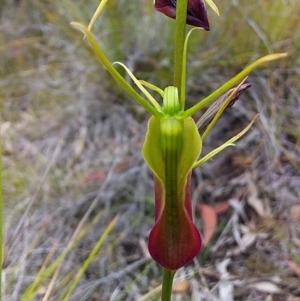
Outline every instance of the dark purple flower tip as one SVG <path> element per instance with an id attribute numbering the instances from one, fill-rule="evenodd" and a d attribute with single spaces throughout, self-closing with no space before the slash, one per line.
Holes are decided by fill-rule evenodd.
<path id="1" fill-rule="evenodd" d="M 200 27 L 206 30 L 210 30 L 205 4 L 203 0 L 188 0 L 187 17 L 187 21 L 186 23 L 193 26 Z M 154 7 L 157 11 L 161 12 L 167 16 L 171 18 L 175 19 L 176 15 L 176 1 L 178 0 L 155 0 L 154 3 Z"/>

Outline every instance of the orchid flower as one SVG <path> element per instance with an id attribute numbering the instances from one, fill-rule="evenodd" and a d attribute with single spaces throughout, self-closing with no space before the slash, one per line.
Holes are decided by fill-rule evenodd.
<path id="1" fill-rule="evenodd" d="M 187 50 L 188 39 L 195 28 L 185 37 L 185 23 L 209 30 L 209 26 L 204 1 L 200 0 L 154 0 L 154 7 L 159 11 L 172 18 L 176 18 L 176 26 L 175 56 L 179 64 L 174 66 L 174 85 L 162 89 L 144 81 L 138 80 L 130 70 L 122 63 L 111 63 L 90 31 L 93 24 L 108 0 L 102 0 L 88 28 L 79 23 L 71 22 L 73 26 L 82 31 L 89 41 L 98 59 L 120 86 L 148 112 L 152 115 L 148 123 L 148 129 L 142 151 L 144 159 L 154 176 L 155 198 L 155 222 L 149 237 L 149 251 L 154 260 L 164 268 L 162 295 L 162 300 L 170 300 L 172 283 L 175 271 L 193 259 L 199 252 L 202 244 L 201 237 L 193 219 L 191 200 L 191 174 L 193 169 L 199 167 L 229 146 L 233 145 L 240 137 L 246 133 L 253 123 L 256 116 L 244 130 L 205 156 L 201 157 L 202 142 L 210 131 L 224 110 L 236 100 L 241 91 L 247 87 L 244 83 L 245 78 L 257 67 L 269 61 L 275 60 L 286 56 L 285 53 L 267 55 L 255 61 L 211 94 L 190 108 L 185 109 L 185 90 Z M 221 104 L 208 112 L 213 112 L 212 120 L 203 134 L 200 135 L 196 124 L 192 117 L 195 113 L 225 94 Z M 124 79 L 116 68 L 116 64 L 123 67 L 136 85 L 144 95 L 143 97 Z M 161 100 L 157 101 L 148 91 L 149 88 L 161 95 Z M 184 11 L 184 7 L 188 7 L 186 13 L 178 18 L 176 10 Z M 207 4 L 217 11 L 212 0 L 205 0 Z M 206 124 L 206 120 L 201 120 L 201 124 Z M 238 87 L 228 91 L 239 83 Z"/>
<path id="2" fill-rule="evenodd" d="M 163 90 L 148 83 L 138 80 L 124 64 L 116 63 L 124 67 L 135 83 L 144 94 L 148 100 L 141 97 L 124 79 L 107 58 L 94 37 L 86 27 L 79 23 L 72 22 L 73 26 L 81 30 L 89 40 L 96 55 L 100 61 L 123 88 L 141 105 L 152 115 L 148 124 L 148 130 L 143 148 L 143 157 L 154 175 L 155 191 L 155 224 L 150 233 L 149 242 L 149 251 L 153 258 L 161 265 L 170 270 L 176 270 L 192 260 L 198 253 L 201 247 L 201 237 L 193 221 L 191 205 L 190 180 L 192 169 L 200 166 L 227 147 L 232 145 L 238 139 L 249 129 L 250 125 L 243 131 L 206 156 L 199 160 L 202 144 L 202 140 L 195 123 L 191 116 L 243 80 L 250 72 L 263 63 L 283 57 L 286 54 L 278 54 L 268 55 L 254 62 L 210 95 L 187 110 L 184 110 L 184 96 L 180 99 L 177 88 L 172 86 L 168 87 Z M 150 95 L 145 86 L 158 92 L 163 98 L 162 106 Z M 234 98 L 234 94 L 228 96 L 228 103 Z M 182 86 L 182 91 L 186 90 Z"/>

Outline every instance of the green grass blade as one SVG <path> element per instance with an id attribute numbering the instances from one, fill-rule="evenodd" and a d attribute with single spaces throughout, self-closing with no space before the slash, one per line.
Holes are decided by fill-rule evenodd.
<path id="1" fill-rule="evenodd" d="M 59 271 L 62 263 L 65 258 L 72 249 L 99 219 L 103 212 L 99 212 L 99 213 L 93 220 L 91 224 L 83 228 L 80 232 L 75 235 L 73 234 L 74 238 L 71 238 L 71 239 L 68 245 L 62 253 L 57 257 L 53 263 L 49 265 L 46 269 L 41 269 L 38 273 L 34 282 L 27 288 L 23 294 L 20 299 L 22 301 L 32 300 L 38 292 L 41 285 L 43 285 L 45 280 L 49 278 L 58 271 Z"/>
<path id="2" fill-rule="evenodd" d="M 95 257 L 99 250 L 110 233 L 113 229 L 118 219 L 118 214 L 109 224 L 104 232 L 98 241 L 88 257 L 84 262 L 81 268 L 78 272 L 74 280 L 70 286 L 68 291 L 64 298 L 63 297 L 63 301 L 65 301 L 69 300 L 69 299 L 76 287 L 81 278 Z"/>

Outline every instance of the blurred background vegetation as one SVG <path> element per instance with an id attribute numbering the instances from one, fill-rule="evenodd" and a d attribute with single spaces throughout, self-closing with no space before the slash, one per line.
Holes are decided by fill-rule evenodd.
<path id="1" fill-rule="evenodd" d="M 72 20 L 87 25 L 99 2 L 94 0 L 64 0 L 24 1 L 20 0 L 1 3 L 0 32 L 0 88 L 1 130 L 3 142 L 4 244 L 3 300 L 144 300 L 157 300 L 157 295 L 147 296 L 160 282 L 161 271 L 148 257 L 146 245 L 148 234 L 154 219 L 153 189 L 152 178 L 143 161 L 140 153 L 149 116 L 124 94 L 98 63 L 87 42 L 82 40 L 82 35 L 69 25 Z M 203 147 L 205 153 L 240 131 L 252 118 L 256 112 L 260 112 L 260 119 L 241 142 L 195 173 L 194 185 L 196 189 L 195 206 L 199 203 L 214 204 L 233 197 L 245 184 L 241 178 L 250 172 L 260 197 L 267 201 L 270 212 L 267 224 L 261 217 L 255 217 L 256 225 L 272 236 L 264 238 L 242 256 L 235 258 L 239 266 L 231 266 L 236 275 L 244 266 L 241 275 L 260 274 L 258 267 L 251 265 L 250 258 L 254 254 L 263 262 L 272 257 L 271 275 L 281 275 L 285 282 L 280 286 L 285 297 L 300 294 L 291 283 L 297 279 L 289 274 L 288 259 L 300 264 L 299 248 L 283 230 L 293 226 L 299 240 L 299 223 L 295 226 L 287 210 L 300 202 L 300 28 L 299 24 L 300 8 L 298 0 L 216 1 L 221 14 L 219 18 L 208 8 L 211 32 L 198 31 L 193 34 L 189 48 L 187 93 L 188 105 L 200 100 L 242 69 L 245 65 L 266 54 L 277 52 L 289 52 L 288 58 L 271 63 L 251 75 L 248 80 L 253 86 L 234 107 L 226 112 Z M 123 61 L 137 76 L 162 88 L 172 84 L 173 44 L 173 21 L 154 11 L 152 0 L 127 1 L 123 0 L 109 0 L 103 14 L 92 30 L 111 61 Z M 225 256 L 226 251 L 211 253 L 207 247 L 197 259 L 203 267 L 211 267 Z M 266 300 L 264 295 L 252 290 L 252 294 L 236 291 L 236 300 Z M 187 276 L 198 272 L 198 267 L 195 262 L 182 270 Z M 102 235 L 117 214 L 118 220 L 110 234 Z M 92 250 L 101 237 L 106 239 L 100 250 L 91 255 Z M 194 291 L 190 291 L 176 300 L 191 300 Z M 222 233 L 229 216 L 225 215 L 218 233 Z M 273 254 L 266 255 L 266 250 L 257 246 L 266 243 Z M 201 219 L 196 211 L 196 221 L 201 229 Z M 217 280 L 207 279 L 209 285 Z M 84 263 L 89 263 L 87 269 L 83 269 Z"/>

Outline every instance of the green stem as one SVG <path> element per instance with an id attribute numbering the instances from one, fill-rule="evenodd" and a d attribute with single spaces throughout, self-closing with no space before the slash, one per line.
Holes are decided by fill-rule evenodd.
<path id="1" fill-rule="evenodd" d="M 171 300 L 172 290 L 173 279 L 176 272 L 177 271 L 173 271 L 163 268 L 163 275 L 162 290 L 161 301 L 169 301 Z"/>
<path id="2" fill-rule="evenodd" d="M 176 12 L 175 33 L 174 59 L 174 85 L 178 90 L 178 95 L 181 95 L 182 79 L 183 61 L 183 57 L 185 38 L 186 20 L 187 10 L 187 6 L 188 0 L 177 0 Z M 176 271 L 173 271 L 163 268 L 163 275 L 162 290 L 161 301 L 169 301 L 171 300 L 173 280 Z"/>
<path id="3" fill-rule="evenodd" d="M 187 11 L 187 4 L 188 0 L 177 0 L 176 13 L 175 31 L 174 66 L 174 86 L 178 88 L 178 95 L 181 95 L 181 87 L 183 83 L 182 82 L 183 57 L 184 44 L 185 40 L 186 19 Z M 180 102 L 182 101 L 180 98 Z"/>

